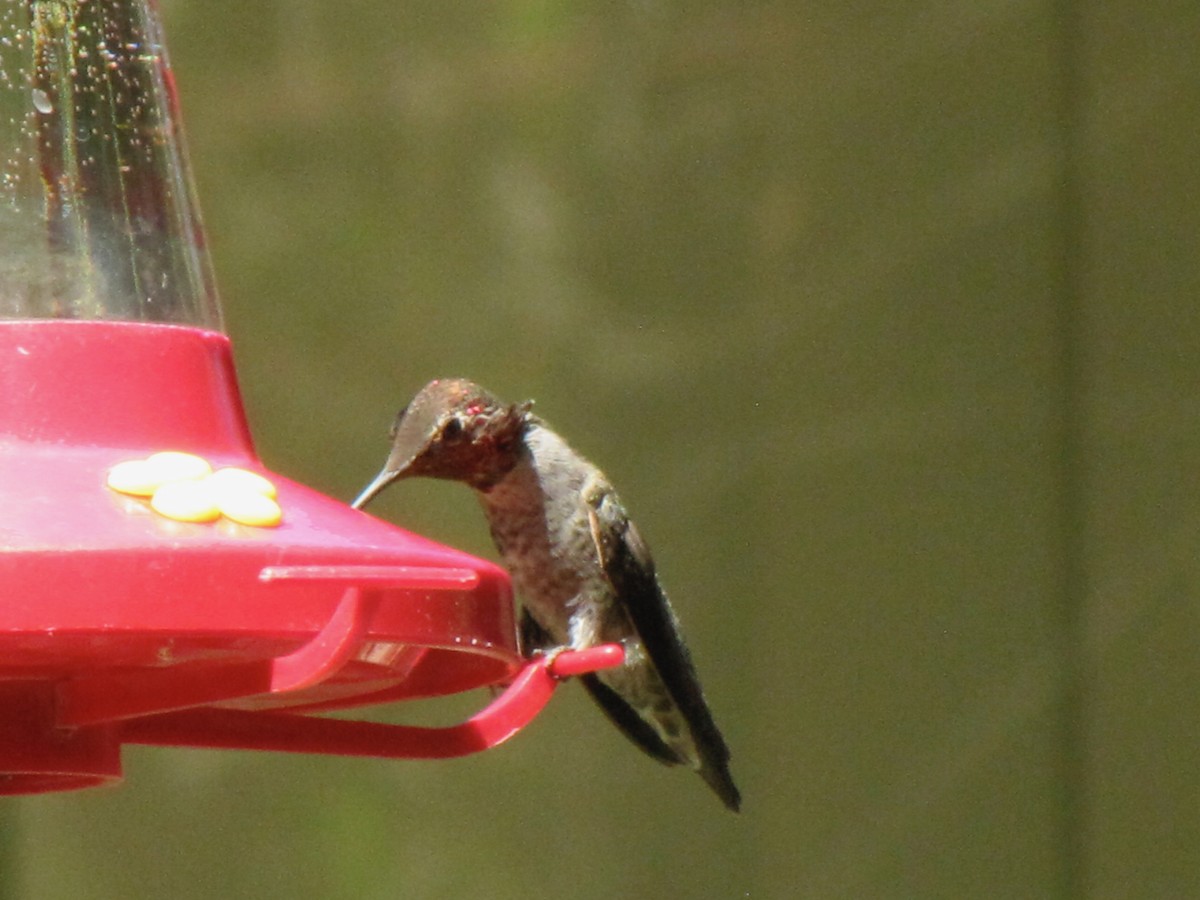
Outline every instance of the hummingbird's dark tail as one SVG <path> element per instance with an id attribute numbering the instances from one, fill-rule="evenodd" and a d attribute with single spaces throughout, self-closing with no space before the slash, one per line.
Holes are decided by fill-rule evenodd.
<path id="1" fill-rule="evenodd" d="M 721 800 L 727 808 L 734 812 L 740 812 L 741 804 L 741 795 L 733 780 L 726 763 L 715 764 L 711 761 L 706 761 L 698 771 L 700 775 Z"/>

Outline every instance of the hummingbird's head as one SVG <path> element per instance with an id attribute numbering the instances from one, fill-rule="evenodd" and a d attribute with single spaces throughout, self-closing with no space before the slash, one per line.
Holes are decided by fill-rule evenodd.
<path id="1" fill-rule="evenodd" d="M 397 416 L 391 430 L 392 448 L 383 470 L 351 505 L 360 509 L 390 483 L 402 478 L 421 476 L 461 481 L 479 489 L 489 488 L 513 467 L 521 450 L 521 439 L 528 421 L 532 403 L 506 404 L 478 385 L 465 379 L 438 379 L 427 384 Z"/>

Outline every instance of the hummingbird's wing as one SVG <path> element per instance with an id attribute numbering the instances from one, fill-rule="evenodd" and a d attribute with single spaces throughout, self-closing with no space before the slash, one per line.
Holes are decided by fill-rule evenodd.
<path id="1" fill-rule="evenodd" d="M 605 574 L 639 635 L 643 646 L 672 698 L 688 723 L 702 763 L 701 772 L 733 809 L 737 806 L 737 792 L 728 773 L 729 751 L 705 701 L 695 668 L 682 637 L 678 622 L 656 577 L 654 562 L 646 544 L 610 488 L 591 492 L 586 498 L 591 534 Z M 665 760 L 662 751 L 678 761 L 675 755 L 654 732 L 657 749 L 620 719 L 612 708 L 619 703 L 626 717 L 635 718 L 644 732 L 654 730 L 613 692 L 611 698 L 603 698 L 589 686 L 594 697 L 624 731 L 650 754 Z"/>

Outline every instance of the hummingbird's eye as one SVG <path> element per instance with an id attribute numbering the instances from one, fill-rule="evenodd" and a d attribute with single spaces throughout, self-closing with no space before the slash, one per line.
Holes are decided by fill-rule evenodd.
<path id="1" fill-rule="evenodd" d="M 461 436 L 464 430 L 462 421 L 457 417 L 450 417 L 441 429 L 441 437 L 445 440 L 454 440 Z"/>

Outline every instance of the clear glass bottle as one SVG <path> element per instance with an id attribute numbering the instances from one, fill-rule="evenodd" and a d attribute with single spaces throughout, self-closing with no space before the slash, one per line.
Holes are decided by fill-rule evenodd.
<path id="1" fill-rule="evenodd" d="M 193 189 L 162 32 L 153 0 L 0 0 L 0 319 L 92 319 L 178 323 L 220 330 L 220 312 Z"/>

